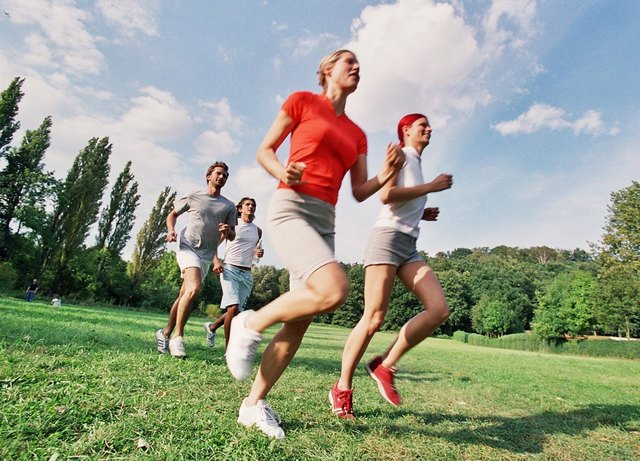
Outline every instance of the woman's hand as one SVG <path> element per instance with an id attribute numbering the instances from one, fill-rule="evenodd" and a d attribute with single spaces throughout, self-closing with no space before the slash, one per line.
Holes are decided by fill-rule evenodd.
<path id="1" fill-rule="evenodd" d="M 432 189 L 431 192 L 437 192 L 442 191 L 448 189 L 452 187 L 453 181 L 452 175 L 448 174 L 439 174 L 430 184 Z"/>
<path id="2" fill-rule="evenodd" d="M 399 145 L 395 144 L 389 143 L 387 147 L 387 151 L 381 173 L 382 176 L 385 181 L 389 178 L 395 176 L 401 169 L 404 164 L 405 160 L 405 155 L 402 149 Z"/>
<path id="3" fill-rule="evenodd" d="M 302 184 L 302 178 L 305 167 L 306 169 L 306 164 L 303 162 L 292 162 L 287 165 L 283 174 L 280 180 L 288 186 L 298 185 Z"/>

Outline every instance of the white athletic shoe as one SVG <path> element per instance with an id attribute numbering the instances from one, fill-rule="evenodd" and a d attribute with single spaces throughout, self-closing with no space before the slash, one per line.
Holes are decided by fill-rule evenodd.
<path id="1" fill-rule="evenodd" d="M 186 358 L 186 353 L 184 345 L 183 337 L 179 336 L 173 338 L 169 340 L 169 351 L 172 356 L 179 358 Z"/>
<path id="2" fill-rule="evenodd" d="M 284 438 L 285 434 L 283 430 L 280 426 L 281 419 L 274 410 L 263 400 L 259 400 L 255 406 L 247 406 L 245 398 L 239 410 L 239 415 L 238 422 L 246 427 L 257 426 L 262 432 L 268 436 L 278 439 Z"/>
<path id="3" fill-rule="evenodd" d="M 210 327 L 212 324 L 212 322 L 207 322 L 205 323 L 204 324 L 204 330 L 205 328 L 207 342 L 209 347 L 214 347 L 215 344 L 216 332 L 211 331 Z"/>
<path id="4" fill-rule="evenodd" d="M 231 325 L 230 337 L 225 356 L 227 365 L 230 372 L 237 380 L 246 380 L 251 376 L 253 363 L 257 348 L 262 338 L 261 334 L 245 327 L 245 323 L 248 316 L 255 313 L 251 310 L 247 310 L 239 314 L 233 318 Z"/>
<path id="5" fill-rule="evenodd" d="M 165 337 L 162 329 L 161 329 L 155 332 L 158 353 L 165 354 L 169 353 L 169 338 Z"/>

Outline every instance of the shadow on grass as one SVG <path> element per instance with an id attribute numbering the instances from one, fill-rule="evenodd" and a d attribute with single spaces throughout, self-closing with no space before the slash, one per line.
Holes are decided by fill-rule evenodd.
<path id="1" fill-rule="evenodd" d="M 640 407 L 629 405 L 605 405 L 594 404 L 567 412 L 547 411 L 528 416 L 519 417 L 482 416 L 472 417 L 461 415 L 447 415 L 432 413 L 421 413 L 404 410 L 396 410 L 397 417 L 413 417 L 423 424 L 425 428 L 417 430 L 419 434 L 432 437 L 438 437 L 460 445 L 476 444 L 509 451 L 515 453 L 543 453 L 547 437 L 558 434 L 573 436 L 579 436 L 603 426 L 615 427 L 627 431 L 637 431 L 639 427 L 629 424 L 640 420 Z M 390 437 L 416 433 L 416 426 L 412 424 L 401 425 L 391 424 L 384 428 Z"/>

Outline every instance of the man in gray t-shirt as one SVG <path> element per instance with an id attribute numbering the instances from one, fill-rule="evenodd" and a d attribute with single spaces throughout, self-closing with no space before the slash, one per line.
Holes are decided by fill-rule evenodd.
<path id="1" fill-rule="evenodd" d="M 161 353 L 170 352 L 173 357 L 186 357 L 183 338 L 184 327 L 191 311 L 191 305 L 200 291 L 202 282 L 208 273 L 222 237 L 229 241 L 235 240 L 235 227 L 237 223 L 237 212 L 234 204 L 219 193 L 226 183 L 228 176 L 228 166 L 222 162 L 216 162 L 208 168 L 206 175 L 207 189 L 193 192 L 179 199 L 167 217 L 167 242 L 178 241 L 177 260 L 180 267 L 183 281 L 178 297 L 172 305 L 166 327 L 156 332 L 157 351 Z M 187 224 L 178 237 L 175 227 L 178 216 L 185 213 L 187 217 Z"/>

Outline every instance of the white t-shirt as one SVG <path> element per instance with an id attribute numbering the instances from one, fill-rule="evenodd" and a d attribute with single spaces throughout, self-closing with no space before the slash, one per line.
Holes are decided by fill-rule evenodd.
<path id="1" fill-rule="evenodd" d="M 224 259 L 224 263 L 242 267 L 251 267 L 257 243 L 259 242 L 258 226 L 252 223 L 246 223 L 240 218 L 235 228 L 236 236 L 233 241 L 228 242 Z"/>
<path id="2" fill-rule="evenodd" d="M 423 215 L 428 196 L 426 194 L 414 199 L 402 202 L 396 202 L 383 205 L 374 224 L 373 228 L 380 227 L 389 227 L 410 235 L 416 239 L 419 234 L 419 224 Z M 396 186 L 401 187 L 413 187 L 424 183 L 421 167 L 421 157 L 415 148 L 411 147 L 404 147 L 403 150 L 406 156 L 406 161 L 398 175 L 396 181 Z"/>

